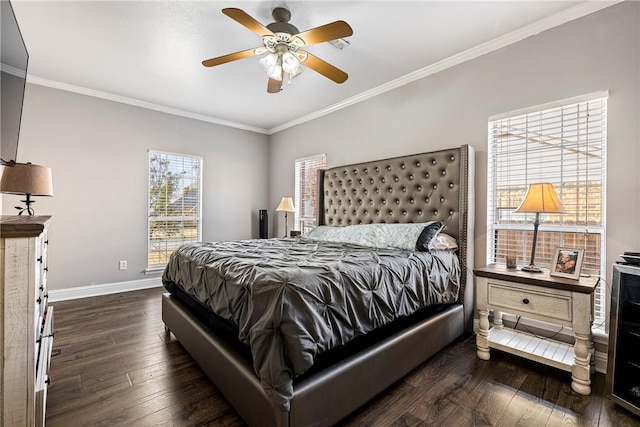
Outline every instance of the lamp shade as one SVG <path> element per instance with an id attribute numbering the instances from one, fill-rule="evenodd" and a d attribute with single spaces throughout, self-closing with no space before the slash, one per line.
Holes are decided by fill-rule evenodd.
<path id="1" fill-rule="evenodd" d="M 283 197 L 280 203 L 276 209 L 276 211 L 285 212 L 295 212 L 295 208 L 291 197 Z"/>
<path id="2" fill-rule="evenodd" d="M 530 184 L 524 200 L 515 212 L 524 213 L 564 213 L 565 211 L 551 183 L 533 183 L 535 184 Z"/>
<path id="3" fill-rule="evenodd" d="M 0 180 L 0 192 L 14 194 L 26 194 L 34 196 L 53 196 L 51 168 L 47 167 L 28 163 L 17 163 L 13 166 L 4 166 Z"/>

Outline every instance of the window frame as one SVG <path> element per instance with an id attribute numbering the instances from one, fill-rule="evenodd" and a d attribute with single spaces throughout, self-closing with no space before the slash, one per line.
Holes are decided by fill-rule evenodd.
<path id="1" fill-rule="evenodd" d="M 533 228 L 531 223 L 535 214 L 519 214 L 524 220 L 512 223 L 499 223 L 501 205 L 498 201 L 498 176 L 501 172 L 497 170 L 496 152 L 499 138 L 494 135 L 494 124 L 506 120 L 532 116 L 556 109 L 575 107 L 580 111 L 579 105 L 601 102 L 598 110 L 601 114 L 598 122 L 600 136 L 596 145 L 601 147 L 599 164 L 600 194 L 600 218 L 599 225 L 583 224 L 568 225 L 561 221 L 557 224 L 540 224 L 538 239 L 542 235 L 557 239 L 557 247 L 566 246 L 563 238 L 576 239 L 583 235 L 585 240 L 591 236 L 600 241 L 590 247 L 599 246 L 599 267 L 597 273 L 601 277 L 606 276 L 607 267 L 606 250 L 606 172 L 608 105 L 608 91 L 602 91 L 535 106 L 490 117 L 488 121 L 487 196 L 487 234 L 486 251 L 487 263 L 502 262 L 498 257 L 499 231 L 513 231 L 532 234 Z M 608 294 L 606 290 L 606 280 L 601 280 L 594 294 L 594 329 L 604 332 L 608 318 Z M 591 176 L 589 170 L 577 189 L 586 191 L 582 207 L 588 213 L 591 202 L 588 191 L 590 187 Z M 536 264 L 547 268 L 546 253 L 540 257 L 540 239 L 536 249 Z M 528 263 L 531 249 L 531 241 L 525 238 L 521 243 L 529 250 L 524 252 Z M 511 212 L 517 208 L 510 202 L 503 209 Z M 565 120 L 562 116 L 560 129 L 564 132 Z M 529 164 L 525 163 L 526 170 L 525 177 L 529 172 Z M 557 157 L 559 162 L 566 157 L 562 154 Z M 560 178 L 567 187 L 571 182 Z M 508 243 L 513 238 L 507 238 L 502 244 Z M 585 121 L 589 123 L 590 111 Z M 524 156 L 529 155 L 528 147 Z M 587 137 L 587 145 L 592 144 Z M 578 202 L 570 206 L 579 206 Z M 550 248 L 552 256 L 554 248 Z M 531 138 L 526 134 L 525 139 Z M 538 181 L 534 180 L 525 184 Z M 556 191 L 561 190 L 556 186 Z"/>
<path id="2" fill-rule="evenodd" d="M 151 263 L 152 246 L 151 229 L 153 221 L 177 222 L 183 224 L 186 222 L 194 222 L 194 217 L 186 215 L 182 211 L 182 215 L 160 215 L 152 216 L 151 211 L 151 164 L 153 155 L 170 156 L 180 158 L 183 162 L 187 159 L 191 162 L 197 163 L 198 167 L 197 175 L 195 175 L 198 192 L 196 199 L 197 205 L 197 214 L 195 215 L 196 229 L 195 237 L 186 239 L 182 236 L 182 243 L 202 241 L 202 225 L 203 211 L 202 207 L 203 161 L 203 157 L 189 154 L 169 152 L 160 150 L 155 150 L 149 149 L 147 159 L 148 176 L 147 177 L 147 266 L 145 273 L 156 273 L 163 270 L 167 262 Z M 182 198 L 184 196 L 179 196 L 178 199 Z"/>
<path id="3" fill-rule="evenodd" d="M 293 230 L 300 231 L 302 235 L 313 228 L 317 225 L 317 194 L 315 194 L 315 201 L 316 207 L 310 216 L 307 212 L 302 212 L 303 206 L 301 199 L 302 197 L 301 183 L 299 182 L 301 178 L 301 165 L 307 162 L 314 162 L 314 165 L 310 170 L 314 169 L 318 170 L 326 168 L 326 153 L 323 153 L 309 156 L 295 160 L 294 173 L 294 205 L 295 209 Z M 317 173 L 312 173 L 310 179 L 304 183 L 304 186 L 310 186 L 316 193 L 318 189 Z M 307 213 L 307 215 L 302 215 L 302 213 Z M 319 165 L 315 165 L 316 161 Z"/>

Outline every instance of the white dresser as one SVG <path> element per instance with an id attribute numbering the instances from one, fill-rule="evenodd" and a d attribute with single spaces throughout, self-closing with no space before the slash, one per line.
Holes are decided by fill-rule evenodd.
<path id="1" fill-rule="evenodd" d="M 47 256 L 48 248 L 47 228 L 51 220 L 50 216 L 0 216 L 0 357 L 0 426 L 44 426 L 48 377 L 48 370 L 53 341 L 53 308 L 48 306 L 47 280 L 48 264 Z"/>

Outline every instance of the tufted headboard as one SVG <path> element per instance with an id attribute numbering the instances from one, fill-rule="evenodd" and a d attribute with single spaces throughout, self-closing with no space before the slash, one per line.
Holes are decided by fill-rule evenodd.
<path id="1" fill-rule="evenodd" d="M 473 285 L 471 271 L 473 267 L 474 179 L 474 151 L 472 146 L 465 145 L 456 148 L 337 167 L 321 171 L 319 176 L 318 225 L 345 226 L 353 224 L 422 222 L 437 220 L 446 221 L 444 232 L 458 239 L 462 271 L 468 274 L 462 274 L 461 302 L 465 304 L 465 319 L 471 328 L 473 303 Z"/>

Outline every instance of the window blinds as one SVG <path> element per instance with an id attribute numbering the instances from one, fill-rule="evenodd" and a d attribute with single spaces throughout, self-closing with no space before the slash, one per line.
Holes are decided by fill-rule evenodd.
<path id="1" fill-rule="evenodd" d="M 326 168 L 326 154 L 321 154 L 295 160 L 295 218 L 294 229 L 301 231 L 303 235 L 317 225 L 317 205 L 318 175 L 317 170 Z"/>
<path id="2" fill-rule="evenodd" d="M 548 182 L 553 184 L 565 209 L 566 214 L 542 214 L 536 250 L 536 265 L 550 267 L 555 250 L 559 247 L 580 248 L 585 249 L 582 273 L 600 275 L 605 271 L 605 184 L 607 100 L 606 91 L 576 100 L 571 100 L 494 118 L 489 122 L 488 149 L 488 173 L 487 254 L 488 262 L 503 262 L 506 254 L 516 254 L 521 265 L 529 262 L 531 250 L 534 214 L 514 213 L 526 194 L 529 183 Z M 595 295 L 595 322 L 604 322 L 606 302 L 604 280 Z"/>
<path id="3" fill-rule="evenodd" d="M 184 243 L 201 241 L 201 192 L 202 158 L 190 156 L 153 151 L 149 151 L 148 233 L 148 263 L 149 269 L 160 267 L 167 263 L 172 252 Z"/>

